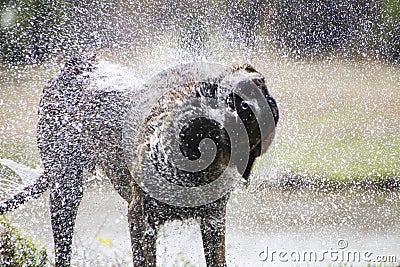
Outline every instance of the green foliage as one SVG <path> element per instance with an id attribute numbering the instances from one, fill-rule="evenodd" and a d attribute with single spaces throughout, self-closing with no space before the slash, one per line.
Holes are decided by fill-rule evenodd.
<path id="1" fill-rule="evenodd" d="M 113 18 L 119 13 L 118 2 L 95 0 L 58 0 L 31 0 L 15 1 L 9 0 L 0 3 L 0 63 L 15 65 L 34 64 L 46 61 L 57 56 L 72 56 L 76 54 L 81 54 L 87 49 L 94 49 L 98 46 L 108 46 L 110 40 L 115 41 L 118 37 L 114 33 L 120 29 L 120 25 L 116 25 L 116 20 Z M 127 3 L 125 7 L 129 6 Z"/>
<path id="2" fill-rule="evenodd" d="M 378 57 L 395 61 L 399 61 L 400 51 L 400 0 L 377 1 L 369 0 L 365 1 L 349 0 L 330 1 L 296 0 L 289 1 L 271 1 L 273 11 L 275 15 L 275 22 L 273 28 L 273 39 L 276 45 L 294 57 L 305 58 L 303 57 L 319 58 L 329 56 L 334 53 L 347 57 L 363 57 L 367 56 Z"/>
<path id="3" fill-rule="evenodd" d="M 12 226 L 4 217 L 0 217 L 0 266 L 4 267 L 21 266 L 32 267 L 36 267 L 45 266 L 47 261 L 47 254 L 45 250 L 39 248 L 33 243 L 32 239 L 24 237 L 19 230 Z"/>
<path id="4" fill-rule="evenodd" d="M 57 28 L 61 23 L 61 5 L 62 1 L 44 0 L 26 0 L 14 2 L 4 3 L 0 6 L 1 23 L 0 26 L 0 59 L 3 63 L 22 64 L 39 62 L 48 59 L 51 54 L 57 49 L 57 40 L 59 37 L 59 32 Z"/>
<path id="5" fill-rule="evenodd" d="M 383 41 L 381 45 L 381 53 L 387 58 L 392 61 L 400 62 L 400 0 L 388 0 L 384 2 L 383 11 L 384 15 L 382 19 L 383 29 L 381 38 Z"/>
<path id="6" fill-rule="evenodd" d="M 323 58 L 336 53 L 350 58 L 367 56 L 383 58 L 392 61 L 399 61 L 400 53 L 400 0 L 373 1 L 343 0 L 336 1 L 320 0 L 271 0 L 267 1 L 253 0 L 239 1 L 219 0 L 211 2 L 216 4 L 214 13 L 221 18 L 211 18 L 217 21 L 225 20 L 224 27 L 230 37 L 247 45 L 252 45 L 258 31 L 268 37 L 268 43 L 295 57 Z M 132 1 L 70 0 L 26 0 L 16 1 L 8 0 L 0 3 L 0 61 L 12 64 L 36 63 L 48 59 L 57 54 L 81 53 L 83 50 L 109 46 L 119 43 L 136 41 L 136 34 L 149 34 L 141 30 L 159 26 L 157 2 Z M 201 5 L 184 6 L 175 3 L 171 10 L 163 12 L 161 16 L 168 17 L 164 23 L 174 25 L 181 46 L 193 52 L 201 52 L 208 40 L 213 23 L 210 22 Z M 148 13 L 149 18 L 145 18 L 144 13 Z"/>

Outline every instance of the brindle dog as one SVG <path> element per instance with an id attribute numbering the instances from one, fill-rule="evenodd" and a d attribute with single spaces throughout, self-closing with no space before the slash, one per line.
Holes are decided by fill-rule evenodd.
<path id="1" fill-rule="evenodd" d="M 136 97 L 130 90 L 98 89 L 88 89 L 91 78 L 90 73 L 96 72 L 97 62 L 94 57 L 82 57 L 69 60 L 57 78 L 53 80 L 44 88 L 40 103 L 37 137 L 41 157 L 44 167 L 44 172 L 33 185 L 27 187 L 20 193 L 0 205 L 0 214 L 16 208 L 28 199 L 39 195 L 50 187 L 50 198 L 51 220 L 55 246 L 56 266 L 70 266 L 72 236 L 77 210 L 83 194 L 83 169 L 91 171 L 97 166 L 101 167 L 112 182 L 116 190 L 129 204 L 128 218 L 131 236 L 134 266 L 156 266 L 156 242 L 158 226 L 169 220 L 195 218 L 199 220 L 207 266 L 226 266 L 225 255 L 225 220 L 226 204 L 229 197 L 229 192 L 212 203 L 193 207 L 174 206 L 155 199 L 138 185 L 132 176 L 124 156 L 124 149 L 122 144 L 124 121 L 132 99 Z M 198 158 L 200 138 L 212 138 L 217 146 L 217 159 L 222 159 L 231 152 L 226 133 L 212 123 L 199 119 L 193 121 L 183 132 L 180 145 L 183 154 L 190 159 Z M 244 124 L 248 135 L 250 156 L 242 177 L 247 179 L 255 159 L 262 153 L 260 128 L 253 112 L 242 103 L 243 99 L 236 95 L 230 95 L 226 102 L 232 112 L 236 112 Z M 264 95 L 271 110 L 276 125 L 278 121 L 278 110 L 275 100 L 269 95 L 262 76 L 250 65 L 232 67 L 231 72 L 243 72 Z M 226 167 L 226 161 L 215 160 L 213 171 L 203 173 L 196 185 L 209 181 L 210 176 L 220 175 L 220 169 Z M 214 97 L 218 90 L 218 86 L 212 86 L 205 90 L 195 91 L 198 96 Z M 159 109 L 153 112 L 166 112 Z M 152 127 L 148 127 L 144 130 L 149 131 Z M 158 160 L 156 154 L 154 160 Z"/>

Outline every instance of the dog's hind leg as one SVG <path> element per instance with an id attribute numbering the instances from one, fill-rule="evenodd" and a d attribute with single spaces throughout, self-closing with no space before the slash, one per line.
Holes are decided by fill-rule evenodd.
<path id="1" fill-rule="evenodd" d="M 144 197 L 139 197 L 134 199 L 130 205 L 128 213 L 128 217 L 131 236 L 132 249 L 133 253 L 133 265 L 140 267 L 156 267 L 156 249 L 157 227 L 154 216 L 145 208 Z"/>
<path id="2" fill-rule="evenodd" d="M 78 208 L 83 195 L 82 178 L 82 168 L 73 164 L 63 164 L 63 166 L 59 168 L 59 171 L 53 171 L 50 196 L 50 203 L 51 221 L 55 246 L 56 262 L 57 267 L 66 266 L 70 266 L 72 241 L 74 226 Z"/>
<path id="3" fill-rule="evenodd" d="M 212 267 L 226 267 L 225 252 L 225 207 L 223 210 L 219 210 L 210 212 L 209 214 L 205 214 L 201 221 L 200 226 L 202 236 L 203 246 L 206 262 L 207 266 Z"/>

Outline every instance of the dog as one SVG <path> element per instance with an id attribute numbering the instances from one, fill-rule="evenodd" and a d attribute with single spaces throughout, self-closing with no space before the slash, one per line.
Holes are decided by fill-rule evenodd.
<path id="1" fill-rule="evenodd" d="M 234 145 L 229 139 L 229 132 L 222 127 L 213 119 L 202 116 L 188 120 L 179 133 L 178 147 L 184 158 L 195 161 L 201 157 L 200 144 L 202 139 L 207 138 L 215 143 L 214 159 L 209 166 L 199 171 L 179 170 L 168 162 L 167 142 L 169 138 L 154 138 L 161 134 L 158 130 L 167 118 L 176 118 L 171 115 L 177 106 L 183 107 L 189 100 L 204 99 L 208 101 L 224 98 L 219 103 L 234 118 L 244 125 L 246 132 L 245 143 L 249 152 L 245 164 L 241 169 L 240 174 L 244 180 L 248 180 L 254 162 L 269 145 L 273 137 L 272 131 L 265 137 L 255 111 L 238 93 L 219 94 L 225 80 L 224 76 L 235 75 L 239 82 L 244 82 L 263 96 L 266 105 L 273 118 L 273 128 L 280 118 L 276 102 L 269 94 L 263 77 L 250 65 L 234 66 L 204 82 L 196 83 L 188 82 L 178 90 L 165 92 L 149 110 L 149 115 L 145 117 L 142 127 L 137 127 L 132 130 L 141 130 L 143 134 L 139 146 L 140 157 L 129 161 L 126 156 L 125 133 L 126 121 L 130 119 L 132 105 L 140 110 L 141 105 L 136 92 L 116 84 L 117 88 L 101 85 L 102 80 L 115 76 L 125 80 L 129 74 L 114 73 L 93 75 L 101 68 L 95 56 L 69 59 L 58 76 L 44 88 L 40 103 L 37 136 L 38 145 L 44 170 L 36 182 L 0 205 L 0 214 L 15 209 L 30 198 L 38 196 L 50 188 L 50 208 L 55 250 L 55 266 L 70 266 L 71 258 L 71 246 L 75 220 L 83 192 L 83 170 L 93 171 L 100 166 L 119 194 L 129 205 L 128 214 L 134 266 L 156 266 L 156 240 L 158 227 L 167 221 L 194 218 L 199 219 L 205 257 L 207 266 L 226 266 L 225 253 L 225 219 L 226 205 L 229 198 L 229 190 L 226 190 L 203 203 L 174 203 L 173 201 L 182 197 L 197 201 L 201 196 L 165 194 L 168 186 L 161 187 L 161 192 L 150 191 L 141 185 L 141 178 L 151 182 L 158 175 L 166 179 L 166 184 L 189 190 L 212 183 L 225 172 L 230 163 Z M 175 70 L 174 75 L 183 81 L 188 79 Z M 152 88 L 142 87 L 145 93 Z M 185 65 L 178 70 L 185 71 Z M 143 164 L 150 168 L 142 168 Z M 165 79 L 162 74 L 160 80 Z M 179 111 L 174 115 L 183 113 Z"/>

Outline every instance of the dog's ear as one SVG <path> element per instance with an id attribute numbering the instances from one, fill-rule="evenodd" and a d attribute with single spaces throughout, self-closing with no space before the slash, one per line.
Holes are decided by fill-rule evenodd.
<path id="1" fill-rule="evenodd" d="M 201 152 L 199 148 L 200 143 L 204 138 L 210 139 L 213 141 L 217 149 L 216 153 L 218 159 L 223 161 L 220 163 L 227 165 L 229 161 L 230 151 L 230 143 L 227 131 L 223 128 L 222 123 L 208 117 L 202 116 L 204 117 L 199 117 L 189 120 L 182 128 L 179 133 L 180 143 L 180 149 L 183 155 L 190 160 L 198 160 L 201 156 Z M 211 99 L 218 100 L 219 86 L 215 83 L 204 82 L 197 84 L 194 93 L 196 99 Z M 206 106 L 204 108 L 212 108 L 206 105 L 214 101 L 209 102 L 205 101 L 201 104 Z M 229 159 L 226 162 L 218 156 L 222 156 Z"/>
<path id="2" fill-rule="evenodd" d="M 230 143 L 229 139 L 228 134 L 221 126 L 218 122 L 209 118 L 204 117 L 200 117 L 192 120 L 187 123 L 180 131 L 179 135 L 180 141 L 179 146 L 180 150 L 185 157 L 192 161 L 197 160 L 201 157 L 201 152 L 199 148 L 200 142 L 206 138 L 211 139 L 216 146 L 216 158 L 220 159 L 219 155 L 224 153 L 224 163 L 227 165 L 229 161 L 230 151 Z"/>
<path id="3" fill-rule="evenodd" d="M 189 121 L 181 130 L 179 134 L 180 142 L 179 148 L 182 154 L 191 161 L 198 160 L 201 156 L 201 152 L 199 148 L 200 143 L 203 139 L 208 138 L 212 140 L 217 148 L 215 161 L 212 164 L 221 164 L 227 166 L 229 163 L 231 155 L 231 141 L 227 131 L 222 126 L 220 123 L 209 118 L 201 117 Z M 247 152 L 243 151 L 239 152 L 244 154 L 249 153 L 245 169 L 241 171 L 243 178 L 247 180 L 250 174 L 253 165 L 256 158 L 261 155 L 261 148 L 260 141 L 261 137 L 260 128 L 258 124 L 257 119 L 250 106 L 248 106 L 253 104 L 245 102 L 240 96 L 232 93 L 227 97 L 227 104 L 231 111 L 237 113 L 238 116 L 247 133 L 248 140 L 246 140 L 249 146 Z M 212 91 L 202 91 L 201 95 L 207 97 L 215 97 L 213 89 Z M 238 151 L 233 152 L 238 153 Z"/>

